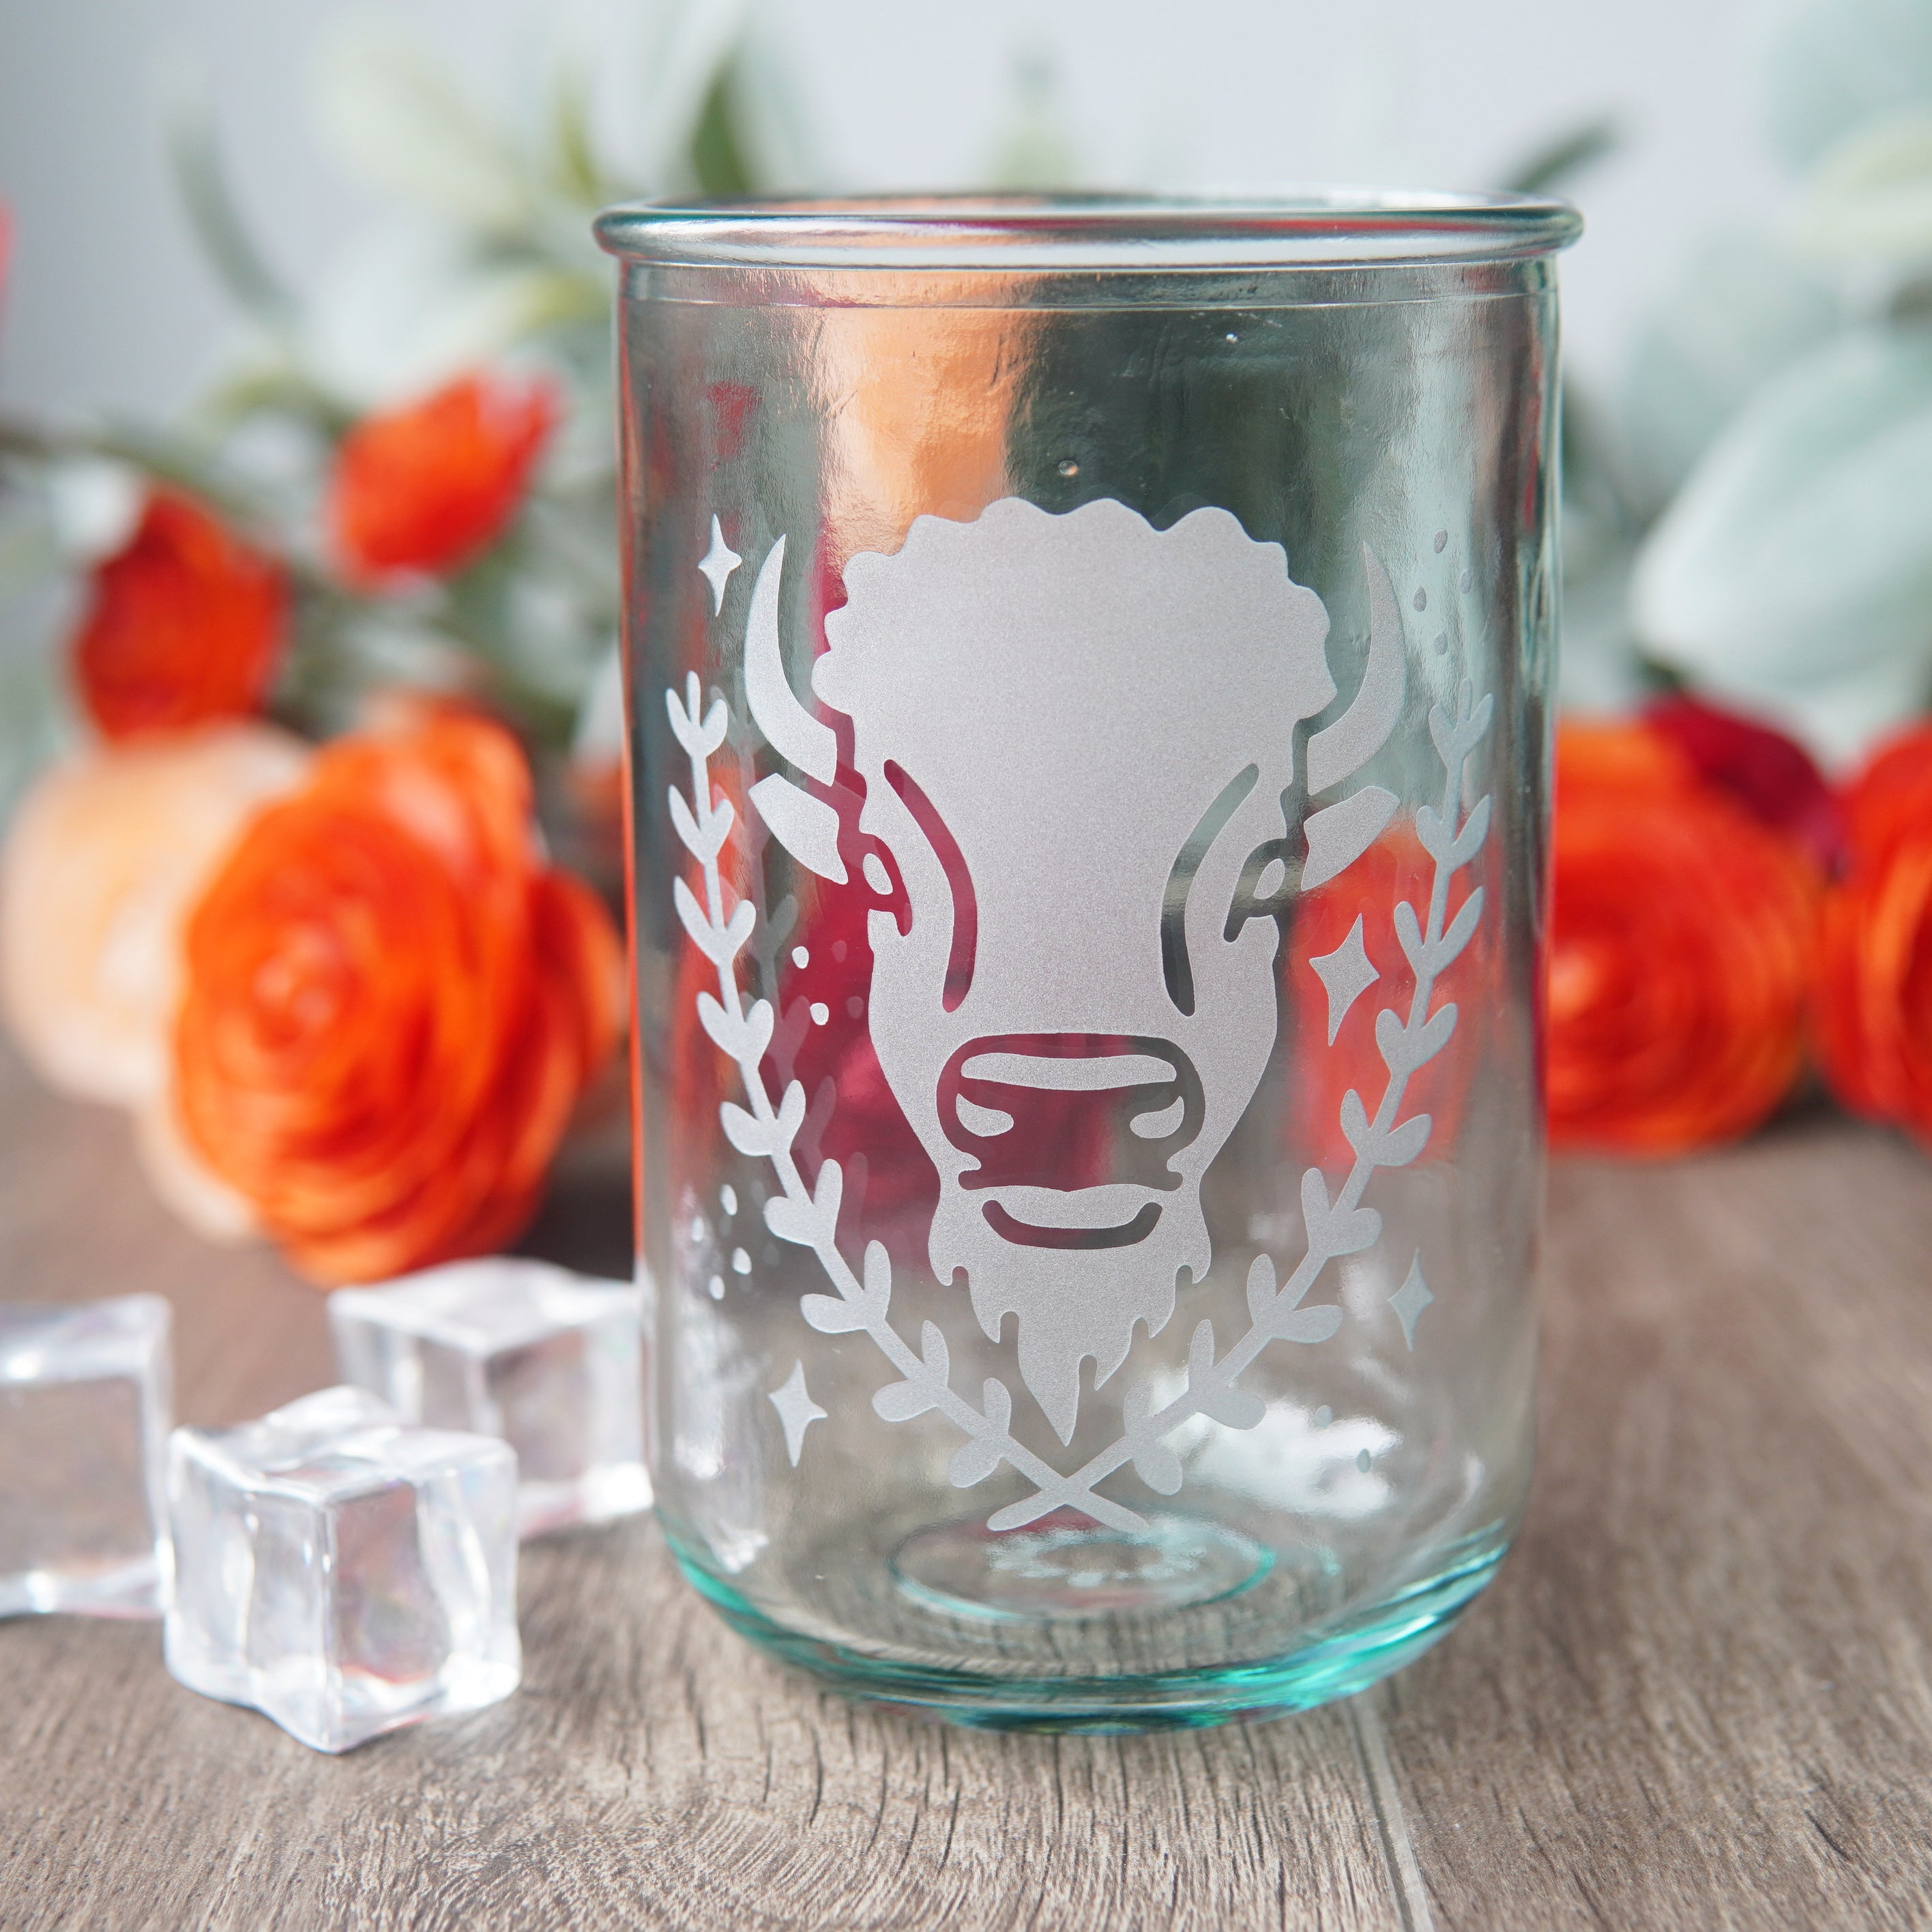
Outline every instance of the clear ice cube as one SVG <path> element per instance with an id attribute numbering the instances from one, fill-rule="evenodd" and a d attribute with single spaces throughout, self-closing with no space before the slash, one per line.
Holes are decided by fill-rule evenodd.
<path id="1" fill-rule="evenodd" d="M 0 1617 L 39 1611 L 150 1618 L 160 1614 L 168 1589 L 169 1561 L 164 1481 L 165 1448 L 170 1418 L 170 1306 L 160 1297 L 140 1294 L 73 1306 L 0 1305 Z"/>
<path id="2" fill-rule="evenodd" d="M 259 1708 L 304 1744 L 332 1753 L 424 1718 L 474 1710 L 507 1696 L 520 1680 L 520 1650 L 515 1618 L 517 1473 L 514 1453 L 498 1438 L 409 1425 L 367 1390 L 340 1386 L 305 1397 L 254 1423 L 215 1431 L 177 1429 L 170 1441 L 168 1483 L 177 1580 L 164 1633 L 167 1668 L 179 1682 L 207 1696 Z"/>
<path id="3" fill-rule="evenodd" d="M 653 1494 L 643 1453 L 642 1291 L 628 1284 L 592 1280 L 539 1261 L 501 1257 L 448 1264 L 370 1288 L 337 1290 L 328 1305 L 340 1371 L 348 1382 L 380 1394 L 410 1420 L 504 1436 L 518 1451 L 521 1472 L 520 1532 L 526 1537 L 568 1525 L 602 1521 L 650 1508 Z"/>

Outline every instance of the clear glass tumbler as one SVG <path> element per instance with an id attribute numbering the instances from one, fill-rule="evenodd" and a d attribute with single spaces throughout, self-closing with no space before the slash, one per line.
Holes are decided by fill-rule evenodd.
<path id="1" fill-rule="evenodd" d="M 1360 1688 L 1432 1642 L 1494 1572 L 1520 1520 L 1532 1463 L 1548 715 L 1555 623 L 1556 253 L 1579 228 L 1562 203 L 1516 199 L 1310 197 L 1268 205 L 932 200 L 624 208 L 598 226 L 620 257 L 641 1261 L 657 1283 L 651 1440 L 662 1524 L 689 1579 L 744 1634 L 842 1687 L 980 1724 L 1078 1729 L 1186 1724 L 1313 1703 Z"/>

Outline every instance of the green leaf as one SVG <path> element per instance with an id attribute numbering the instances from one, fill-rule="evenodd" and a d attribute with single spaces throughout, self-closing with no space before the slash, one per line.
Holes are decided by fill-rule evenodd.
<path id="1" fill-rule="evenodd" d="M 1772 13 L 1759 48 L 1758 79 L 1766 131 L 1774 147 L 1794 168 L 1805 169 L 1858 128 L 1903 109 L 1932 105 L 1932 10 L 1920 0 L 1788 0 Z"/>
<path id="2" fill-rule="evenodd" d="M 198 80 L 178 84 L 166 115 L 164 140 L 175 184 L 192 230 L 211 268 L 228 293 L 244 311 L 272 329 L 282 327 L 294 311 L 293 298 L 266 260 L 236 200 L 220 152 L 205 88 Z"/>
<path id="3" fill-rule="evenodd" d="M 1861 127 L 1832 148 L 1816 170 L 1798 205 L 1794 228 L 1800 244 L 1821 258 L 1840 260 L 1869 259 L 1909 266 L 1932 261 L 1932 113 L 1911 110 Z"/>
<path id="4" fill-rule="evenodd" d="M 735 96 L 734 59 L 728 59 L 719 67 L 706 92 L 692 134 L 689 160 L 700 193 L 707 198 L 722 199 L 745 196 L 754 192 L 754 178 L 740 136 Z"/>
<path id="5" fill-rule="evenodd" d="M 1618 400 L 1622 440 L 1635 490 L 1646 505 L 1660 508 L 1676 490 L 1718 434 L 1765 383 L 1834 334 L 1842 320 L 1839 302 L 1816 275 L 1766 237 L 1743 229 L 1704 235 L 1664 285 L 1654 304 L 1634 333 Z M 1565 416 L 1566 462 L 1574 438 L 1574 418 Z"/>
<path id="6" fill-rule="evenodd" d="M 1606 118 L 1587 122 L 1532 152 L 1510 170 L 1503 184 L 1506 191 L 1526 194 L 1546 194 L 1561 191 L 1569 182 L 1614 150 L 1622 142 L 1622 132 L 1613 121 Z"/>
<path id="7" fill-rule="evenodd" d="M 340 31 L 325 44 L 317 77 L 317 109 L 323 129 L 345 161 L 370 184 L 473 235 L 493 236 L 516 233 L 534 221 L 539 209 L 535 171 L 507 134 L 455 86 L 439 64 L 407 38 L 383 27 L 368 26 Z"/>
<path id="8" fill-rule="evenodd" d="M 1868 329 L 1842 337 L 1805 357 L 1748 404 L 1709 450 L 1640 552 L 1633 586 L 1632 616 L 1640 639 L 1659 660 L 1712 691 L 1765 711 L 1796 730 L 1828 758 L 1852 756 L 1872 735 L 1918 708 L 1932 682 L 1932 332 Z"/>
<path id="9" fill-rule="evenodd" d="M 616 196 L 598 161 L 591 134 L 587 92 L 580 74 L 567 69 L 559 74 L 554 90 L 550 137 L 554 170 L 559 193 L 581 207 L 595 211 Z"/>

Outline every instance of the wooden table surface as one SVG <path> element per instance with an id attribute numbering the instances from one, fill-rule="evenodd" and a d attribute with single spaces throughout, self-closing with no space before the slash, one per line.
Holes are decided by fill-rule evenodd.
<path id="1" fill-rule="evenodd" d="M 1054 1739 L 969 1734 L 844 1702 L 752 1653 L 681 1585 L 650 1520 L 528 1546 L 520 1570 L 524 1687 L 496 1709 L 396 1735 L 339 1759 L 313 1754 L 259 1717 L 197 1698 L 165 1676 L 157 1627 L 50 1617 L 0 1624 L 0 1924 L 7 1928 L 362 1927 L 1923 1927 L 1932 1923 L 1932 1161 L 1894 1139 L 1816 1114 L 1733 1151 L 1663 1167 L 1558 1165 L 1546 1249 L 1543 1432 L 1534 1498 L 1518 1550 L 1460 1628 L 1408 1672 L 1347 1706 L 1260 1725 L 1151 1737 Z M 246 1418 L 333 1378 L 321 1303 L 262 1251 L 212 1251 L 172 1225 L 146 1193 L 117 1118 L 50 1100 L 0 1058 L 0 1295 L 57 1300 L 156 1289 L 175 1304 L 179 1418 L 208 1425 Z M 590 1188 L 552 1210 L 546 1244 L 608 1265 L 626 1246 L 620 1208 Z"/>

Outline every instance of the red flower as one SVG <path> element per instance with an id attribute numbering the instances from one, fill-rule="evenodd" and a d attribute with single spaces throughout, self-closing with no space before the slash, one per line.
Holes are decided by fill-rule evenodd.
<path id="1" fill-rule="evenodd" d="M 202 505 L 166 489 L 149 494 L 137 526 L 127 544 L 94 571 L 89 600 L 72 646 L 80 696 L 96 727 L 110 739 L 182 729 L 256 712 L 269 687 L 286 626 L 289 590 L 280 566 L 241 542 Z"/>
<path id="2" fill-rule="evenodd" d="M 368 586 L 409 574 L 447 575 L 472 562 L 494 543 L 514 516 L 557 418 L 558 401 L 550 384 L 472 374 L 458 380 L 417 402 L 364 418 L 344 438 L 329 487 L 327 516 L 340 568 L 350 581 Z"/>
<path id="3" fill-rule="evenodd" d="M 1795 740 L 1768 726 L 1682 692 L 1659 699 L 1646 708 L 1643 721 L 1652 730 L 1676 746 L 1704 779 L 1725 793 L 1759 820 L 1796 840 L 1823 869 L 1834 869 L 1841 855 L 1844 830 L 1838 798 L 1808 753 Z"/>
<path id="4" fill-rule="evenodd" d="M 1823 928 L 1823 964 L 1818 994 L 1818 1043 L 1827 1079 L 1841 1102 L 1857 1112 L 1904 1125 L 1922 1139 L 1932 1140 L 1932 725 L 1919 724 L 1883 747 L 1846 790 L 1847 862 L 1844 878 L 1827 898 Z"/>
<path id="5" fill-rule="evenodd" d="M 1646 1154 L 1672 1153 L 1739 1136 L 1762 1121 L 1790 1092 L 1803 1063 L 1806 1007 L 1815 958 L 1819 876 L 1800 847 L 1751 818 L 1654 730 L 1634 724 L 1563 727 L 1558 741 L 1546 1076 L 1551 1137 L 1556 1144 Z"/>
<path id="6" fill-rule="evenodd" d="M 443 712 L 406 731 L 344 738 L 320 752 L 302 788 L 266 809 L 243 834 L 190 918 L 186 937 L 187 984 L 174 1037 L 175 1109 L 189 1144 L 217 1175 L 244 1197 L 299 1268 L 326 1282 L 372 1279 L 496 1248 L 518 1233 L 535 1210 L 550 1162 L 580 1093 L 613 1048 L 621 1015 L 622 950 L 608 914 L 585 886 L 542 864 L 531 824 L 529 773 L 514 742 L 493 724 Z"/>

